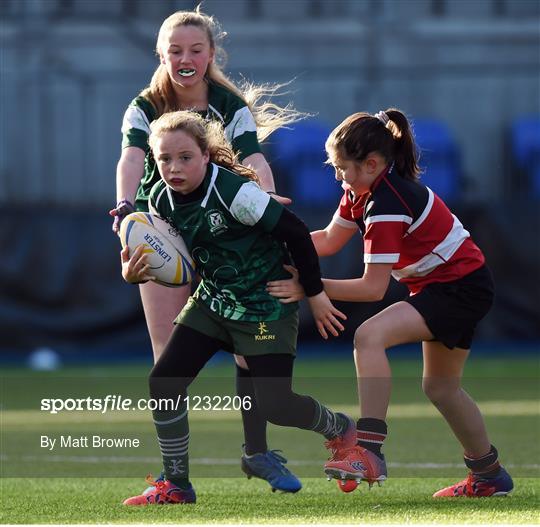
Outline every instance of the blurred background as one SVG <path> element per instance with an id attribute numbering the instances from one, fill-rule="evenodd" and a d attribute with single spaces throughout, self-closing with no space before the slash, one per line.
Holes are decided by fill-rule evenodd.
<path id="1" fill-rule="evenodd" d="M 233 79 L 266 84 L 292 81 L 279 101 L 313 115 L 290 130 L 277 131 L 264 145 L 280 193 L 294 199 L 293 208 L 312 229 L 323 228 L 330 219 L 342 194 L 330 170 L 324 167 L 323 143 L 329 131 L 350 113 L 398 107 L 411 118 L 421 151 L 425 182 L 452 207 L 486 255 L 497 282 L 497 303 L 478 329 L 478 351 L 508 350 L 536 353 L 540 348 L 540 4 L 539 0 L 205 0 L 202 10 L 217 17 L 228 34 L 223 43 L 229 57 L 226 70 Z M 68 363 L 102 359 L 129 360 L 142 357 L 150 363 L 151 351 L 137 288 L 121 281 L 118 238 L 112 233 L 108 211 L 115 203 L 115 167 L 120 154 L 122 116 L 128 104 L 148 83 L 158 63 L 153 49 L 162 20 L 177 9 L 192 9 L 198 2 L 189 0 L 4 0 L 0 2 L 1 33 L 0 258 L 0 363 L 21 363 L 37 350 Z M 404 296 L 405 290 L 394 283 L 383 303 L 339 305 L 349 316 L 347 333 L 322 349 L 350 349 L 355 326 L 385 305 Z M 324 276 L 340 278 L 362 276 L 362 243 L 359 235 L 340 254 L 322 261 Z M 301 342 L 306 345 L 320 341 L 304 305 L 302 309 Z"/>

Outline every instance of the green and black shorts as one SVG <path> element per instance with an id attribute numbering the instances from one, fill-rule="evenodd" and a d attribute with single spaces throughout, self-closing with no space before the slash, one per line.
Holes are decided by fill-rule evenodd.
<path id="1" fill-rule="evenodd" d="M 267 321 L 241 321 L 226 319 L 215 314 L 206 306 L 191 296 L 186 305 L 175 320 L 175 324 L 181 324 L 189 327 L 212 338 L 222 341 L 226 351 L 244 356 L 252 356 L 274 354 L 288 354 L 295 355 L 296 351 L 299 319 L 298 310 L 282 319 Z"/>

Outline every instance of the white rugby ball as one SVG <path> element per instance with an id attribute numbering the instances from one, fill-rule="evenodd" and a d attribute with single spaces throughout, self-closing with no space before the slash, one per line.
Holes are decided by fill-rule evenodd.
<path id="1" fill-rule="evenodd" d="M 157 283 L 171 287 L 178 287 L 190 283 L 196 273 L 195 264 L 180 234 L 164 220 L 152 214 L 143 212 L 135 212 L 126 216 L 121 224 L 120 237 L 123 249 L 128 245 L 130 256 L 139 245 L 144 245 L 143 251 L 148 255 L 147 260 L 149 267 L 149 274 L 155 277 Z"/>

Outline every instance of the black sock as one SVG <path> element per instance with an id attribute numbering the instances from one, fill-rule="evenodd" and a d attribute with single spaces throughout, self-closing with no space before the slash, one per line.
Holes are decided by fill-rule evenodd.
<path id="1" fill-rule="evenodd" d="M 247 397 L 250 397 L 251 406 L 250 410 L 241 410 L 243 424 L 245 445 L 245 451 L 247 455 L 252 455 L 258 453 L 265 453 L 268 449 L 266 439 L 266 430 L 267 420 L 260 415 L 257 405 L 255 392 L 252 379 L 249 370 L 244 369 L 236 365 L 236 386 L 237 394 L 242 400 Z"/>
<path id="2" fill-rule="evenodd" d="M 381 458 L 382 458 L 381 448 L 386 437 L 387 433 L 387 426 L 385 421 L 373 418 L 360 418 L 357 422 L 357 445 L 361 446 L 374 453 Z"/>
<path id="3" fill-rule="evenodd" d="M 489 453 L 479 458 L 472 458 L 464 455 L 464 461 L 466 465 L 473 473 L 482 477 L 495 477 L 499 474 L 500 468 L 497 449 L 492 444 Z"/>

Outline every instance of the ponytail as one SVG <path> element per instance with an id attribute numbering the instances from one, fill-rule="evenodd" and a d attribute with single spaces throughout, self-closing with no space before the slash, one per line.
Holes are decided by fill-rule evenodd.
<path id="1" fill-rule="evenodd" d="M 326 142 L 326 151 L 334 150 L 346 159 L 361 162 L 372 152 L 379 152 L 388 163 L 394 163 L 397 172 L 406 179 L 417 180 L 421 171 L 418 165 L 418 156 L 417 149 L 408 120 L 402 112 L 394 108 L 389 108 L 388 110 L 379 112 L 373 115 L 365 112 L 356 113 L 348 117 L 332 131 Z"/>
<path id="2" fill-rule="evenodd" d="M 207 145 L 211 161 L 227 169 L 247 178 L 259 183 L 257 173 L 252 169 L 243 165 L 239 162 L 238 155 L 233 150 L 225 135 L 223 128 L 219 122 L 215 121 L 203 121 L 206 129 L 206 137 Z"/>
<path id="3" fill-rule="evenodd" d="M 418 151 L 410 125 L 405 115 L 400 111 L 394 108 L 389 108 L 384 112 L 390 120 L 386 126 L 391 132 L 395 142 L 394 161 L 397 171 L 407 179 L 417 180 L 421 171 L 418 162 Z"/>

